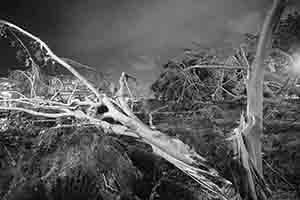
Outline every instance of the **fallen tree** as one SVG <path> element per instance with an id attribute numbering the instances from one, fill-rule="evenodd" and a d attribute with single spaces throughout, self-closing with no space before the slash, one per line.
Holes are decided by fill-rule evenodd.
<path id="1" fill-rule="evenodd" d="M 0 110 L 7 110 L 24 112 L 36 116 L 42 116 L 48 118 L 58 118 L 70 116 L 81 120 L 85 120 L 102 128 L 105 132 L 131 136 L 138 138 L 151 145 L 154 152 L 171 163 L 200 184 L 204 191 L 211 197 L 218 197 L 222 199 L 226 199 L 222 187 L 232 184 L 229 181 L 221 177 L 216 170 L 210 167 L 205 158 L 204 158 L 178 139 L 170 137 L 160 131 L 151 129 L 136 117 L 128 106 L 125 100 L 124 94 L 126 87 L 128 76 L 126 73 L 122 73 L 119 81 L 120 89 L 112 99 L 103 93 L 99 93 L 96 88 L 70 65 L 62 59 L 55 55 L 45 43 L 35 36 L 15 25 L 5 21 L 1 20 L 1 32 L 4 33 L 7 31 L 18 33 L 28 37 L 40 46 L 40 51 L 44 51 L 45 59 L 59 64 L 67 69 L 92 91 L 93 96 L 82 101 L 77 99 L 69 102 L 60 102 L 49 99 L 43 99 L 36 96 L 35 93 L 34 81 L 32 81 L 31 96 L 27 97 L 20 95 L 16 98 L 4 98 L 0 101 L 6 103 L 11 106 L 0 106 Z M 35 63 L 34 59 L 28 55 L 28 60 L 31 64 L 32 69 L 37 69 L 38 67 Z M 38 70 L 31 70 L 34 73 Z"/>

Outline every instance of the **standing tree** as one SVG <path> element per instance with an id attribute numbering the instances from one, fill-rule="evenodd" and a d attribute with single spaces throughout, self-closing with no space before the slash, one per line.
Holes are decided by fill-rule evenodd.
<path id="1" fill-rule="evenodd" d="M 248 130 L 244 133 L 246 137 L 246 142 L 248 146 L 248 150 L 251 158 L 258 170 L 261 175 L 262 173 L 261 137 L 263 130 L 263 93 L 264 67 L 264 61 L 267 55 L 267 51 L 271 46 L 271 42 L 272 34 L 278 23 L 285 6 L 286 0 L 274 0 L 272 7 L 267 15 L 264 23 L 262 29 L 256 53 L 255 58 L 249 71 L 247 90 L 248 101 L 247 106 L 247 110 Z"/>
<path id="2" fill-rule="evenodd" d="M 285 6 L 286 0 L 274 0 L 272 6 L 265 19 L 259 39 L 256 53 L 253 62 L 249 67 L 247 85 L 247 110 L 246 121 L 242 116 L 239 129 L 237 129 L 235 142 L 236 148 L 236 152 L 238 155 L 238 160 L 242 174 L 243 181 L 238 185 L 239 189 L 245 191 L 243 197 L 249 199 L 257 200 L 258 199 L 267 199 L 267 197 L 270 193 L 265 186 L 264 180 L 262 174 L 263 174 L 262 163 L 262 149 L 261 138 L 263 131 L 263 97 L 264 75 L 265 67 L 264 63 L 267 56 L 268 49 L 271 47 L 272 34 L 277 26 Z"/>

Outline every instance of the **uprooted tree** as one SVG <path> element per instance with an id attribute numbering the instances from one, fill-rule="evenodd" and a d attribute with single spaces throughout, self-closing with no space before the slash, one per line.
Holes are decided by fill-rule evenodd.
<path id="1" fill-rule="evenodd" d="M 27 113 L 36 116 L 42 116 L 48 118 L 56 118 L 71 117 L 88 122 L 102 128 L 105 132 L 134 137 L 139 139 L 150 145 L 155 153 L 175 166 L 194 180 L 202 187 L 200 188 L 211 197 L 223 199 L 227 199 L 224 190 L 231 182 L 220 176 L 218 172 L 210 166 L 204 158 L 186 145 L 181 140 L 168 136 L 160 131 L 151 129 L 135 116 L 125 100 L 125 91 L 127 88 L 127 80 L 133 77 L 123 72 L 119 81 L 119 90 L 111 97 L 101 92 L 71 65 L 68 61 L 57 56 L 51 50 L 42 40 L 17 26 L 5 21 L 0 21 L 1 29 L 1 34 L 13 36 L 21 47 L 25 49 L 25 61 L 29 69 L 26 71 L 19 71 L 23 78 L 27 79 L 29 88 L 28 94 L 24 94 L 20 91 L 9 91 L 9 93 L 16 95 L 3 97 L 1 101 L 9 106 L 1 106 L 0 110 L 18 111 Z M 232 143 L 232 147 L 238 156 L 237 161 L 238 165 L 241 169 L 242 175 L 247 177 L 246 183 L 234 183 L 239 191 L 244 191 L 243 197 L 251 199 L 265 199 L 269 196 L 269 192 L 262 176 L 261 145 L 262 124 L 263 78 L 264 73 L 263 63 L 270 40 L 271 35 L 280 17 L 283 10 L 285 1 L 274 0 L 273 6 L 266 18 L 259 41 L 257 52 L 255 58 L 251 67 L 249 66 L 247 90 L 248 102 L 246 119 L 242 118 L 240 127 L 234 130 L 231 139 Z M 54 63 L 63 67 L 69 71 L 83 84 L 91 91 L 91 95 L 82 99 L 73 99 L 71 95 L 66 101 L 55 100 L 56 93 L 48 98 L 41 98 L 38 94 L 39 85 L 43 82 L 38 62 L 22 41 L 19 35 L 33 42 L 39 52 L 39 56 L 44 63 Z M 188 81 L 192 81 L 193 87 L 197 88 L 196 83 L 199 79 L 199 74 L 190 74 Z M 178 84 L 183 84 L 183 89 L 177 94 L 176 98 L 181 97 L 185 90 L 185 82 Z M 201 68 L 201 66 L 193 66 L 187 70 Z"/>
<path id="2" fill-rule="evenodd" d="M 137 138 L 151 145 L 154 152 L 168 161 L 199 183 L 205 192 L 209 195 L 221 198 L 226 199 L 222 191 L 223 186 L 231 183 L 220 176 L 217 171 L 212 168 L 206 163 L 206 159 L 201 156 L 178 139 L 172 138 L 157 130 L 153 130 L 138 119 L 129 108 L 124 98 L 124 94 L 127 80 L 130 76 L 123 72 L 119 80 L 120 88 L 114 97 L 109 97 L 105 94 L 100 92 L 85 78 L 64 60 L 55 55 L 43 41 L 26 31 L 11 23 L 4 21 L 0 21 L 1 25 L 1 32 L 4 34 L 14 33 L 13 35 L 17 37 L 15 33 L 28 37 L 38 45 L 44 60 L 56 63 L 64 67 L 68 70 L 84 84 L 92 93 L 90 96 L 83 99 L 73 99 L 70 97 L 67 102 L 56 101 L 52 98 L 44 99 L 36 95 L 36 85 L 39 80 L 39 67 L 34 59 L 28 50 L 27 61 L 30 67 L 29 71 L 25 72 L 21 72 L 30 82 L 30 92 L 29 96 L 22 94 L 18 91 L 9 91 L 18 95 L 14 98 L 8 97 L 2 99 L 1 102 L 5 102 L 8 106 L 1 106 L 0 110 L 21 111 L 36 116 L 40 116 L 48 118 L 52 118 L 73 117 L 81 120 L 85 120 L 102 128 L 105 132 L 131 136 Z"/>

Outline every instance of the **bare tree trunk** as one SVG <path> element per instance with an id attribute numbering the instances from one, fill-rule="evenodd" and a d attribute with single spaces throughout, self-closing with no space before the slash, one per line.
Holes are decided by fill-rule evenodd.
<path id="1" fill-rule="evenodd" d="M 246 133 L 245 137 L 250 157 L 260 173 L 262 174 L 262 154 L 261 138 L 263 130 L 263 94 L 264 68 L 264 61 L 267 55 L 267 51 L 271 46 L 272 34 L 278 23 L 281 15 L 283 11 L 286 0 L 274 0 L 272 7 L 269 11 L 265 19 L 260 36 L 257 50 L 256 54 L 255 59 L 252 65 L 249 73 L 249 77 L 247 87 L 248 102 L 247 107 L 247 113 L 248 125 L 249 129 Z"/>

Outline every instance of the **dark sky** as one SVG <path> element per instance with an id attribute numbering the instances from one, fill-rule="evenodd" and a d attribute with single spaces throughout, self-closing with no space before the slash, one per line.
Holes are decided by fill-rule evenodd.
<path id="1" fill-rule="evenodd" d="M 158 75 L 160 68 L 159 64 L 179 54 L 182 48 L 192 47 L 193 41 L 208 46 L 217 46 L 228 45 L 229 43 L 238 44 L 242 34 L 247 32 L 254 33 L 259 30 L 263 18 L 272 1 L 268 0 L 150 0 L 20 0 L 2 0 L 0 10 L 0 18 L 13 22 L 44 40 L 56 54 L 62 57 L 67 57 L 97 68 L 105 72 L 112 72 L 114 77 L 118 77 L 122 71 L 130 72 L 145 82 L 153 80 Z M 13 59 L 11 52 L 0 46 L 1 72 L 5 71 L 10 64 L 10 59 Z M 0 41 L 0 45 L 5 46 L 6 42 Z"/>

